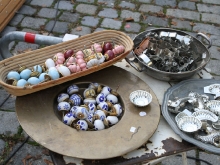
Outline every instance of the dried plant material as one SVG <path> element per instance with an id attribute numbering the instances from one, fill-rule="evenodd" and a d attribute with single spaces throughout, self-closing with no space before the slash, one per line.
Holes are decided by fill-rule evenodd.
<path id="1" fill-rule="evenodd" d="M 44 162 L 48 165 L 54 165 L 53 162 L 49 161 L 51 160 L 44 159 Z"/>
<path id="2" fill-rule="evenodd" d="M 194 26 L 197 25 L 193 22 L 190 22 L 191 27 L 192 26 Z"/>
<path id="3" fill-rule="evenodd" d="M 131 17 L 127 18 L 124 20 L 127 22 L 133 22 L 135 20 Z"/>
<path id="4" fill-rule="evenodd" d="M 82 31 L 82 27 L 80 26 L 76 28 L 76 31 Z"/>
<path id="5" fill-rule="evenodd" d="M 73 0 L 71 0 L 71 4 L 74 4 L 76 2 Z"/>
<path id="6" fill-rule="evenodd" d="M 42 154 L 49 156 L 49 150 L 48 149 L 44 149 L 42 152 Z"/>
<path id="7" fill-rule="evenodd" d="M 173 21 L 172 20 L 171 25 L 177 26 L 177 22 Z"/>
<path id="8" fill-rule="evenodd" d="M 220 52 L 220 48 L 216 49 Z"/>
<path id="9" fill-rule="evenodd" d="M 160 17 L 166 17 L 166 15 L 161 11 L 155 14 L 157 15 L 155 16 Z"/>
<path id="10" fill-rule="evenodd" d="M 26 165 L 26 161 L 32 158 L 33 156 L 29 154 L 27 155 L 26 156 L 26 157 L 22 159 L 23 164 Z"/>

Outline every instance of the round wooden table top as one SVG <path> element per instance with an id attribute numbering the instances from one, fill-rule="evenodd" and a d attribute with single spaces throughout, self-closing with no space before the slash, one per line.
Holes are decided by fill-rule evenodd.
<path id="1" fill-rule="evenodd" d="M 140 147 L 142 145 L 153 135 L 159 123 L 160 115 L 160 107 L 157 99 L 154 93 L 146 83 L 136 76 L 129 72 L 115 66 L 111 66 L 102 70 L 80 78 L 37 92 L 23 96 L 16 97 L 16 110 L 18 119 L 21 125 L 28 135 L 41 145 L 57 153 L 68 156 L 86 159 L 103 159 L 110 158 L 122 155 Z M 68 86 L 73 84 L 88 83 L 92 82 L 96 82 L 105 86 L 109 86 L 111 89 L 115 89 L 119 86 L 117 91 L 121 98 L 124 110 L 124 114 L 118 123 L 110 128 L 99 131 L 78 131 L 71 127 L 64 124 L 57 115 L 56 111 L 58 94 L 66 90 Z M 139 108 L 135 106 L 130 102 L 129 97 L 130 93 L 136 90 L 145 90 L 151 93 L 152 97 L 152 102 L 147 107 Z M 146 112 L 146 116 L 141 116 L 139 112 Z"/>

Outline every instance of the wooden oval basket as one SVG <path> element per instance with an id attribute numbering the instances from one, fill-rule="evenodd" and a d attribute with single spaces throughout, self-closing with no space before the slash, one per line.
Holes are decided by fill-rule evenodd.
<path id="1" fill-rule="evenodd" d="M 124 33 L 119 31 L 113 30 L 106 30 L 97 32 L 83 36 L 74 40 L 67 41 L 62 43 L 50 46 L 40 49 L 25 53 L 14 56 L 6 59 L 0 62 L 0 85 L 7 91 L 11 94 L 17 96 L 21 96 L 36 92 L 47 88 L 55 86 L 74 79 L 81 77 L 100 70 L 110 66 L 121 60 L 127 56 L 133 48 L 133 42 L 131 38 Z M 27 68 L 31 68 L 35 65 L 41 65 L 45 63 L 46 59 L 51 58 L 57 53 L 68 49 L 72 49 L 76 52 L 83 49 L 91 47 L 91 41 L 97 43 L 108 42 L 112 42 L 112 40 L 117 44 L 122 44 L 125 48 L 124 53 L 114 58 L 99 65 L 86 70 L 74 73 L 68 76 L 62 77 L 56 80 L 52 80 L 35 85 L 32 86 L 22 87 L 13 86 L 6 83 L 6 77 L 9 71 L 16 70 L 18 69 L 18 65 L 23 66 L 24 64 Z"/>

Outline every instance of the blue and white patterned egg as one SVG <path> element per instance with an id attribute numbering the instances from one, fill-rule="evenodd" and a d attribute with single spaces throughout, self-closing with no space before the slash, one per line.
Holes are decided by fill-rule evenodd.
<path id="1" fill-rule="evenodd" d="M 80 106 L 72 106 L 70 110 L 70 111 L 75 117 L 76 112 L 79 107 Z"/>
<path id="2" fill-rule="evenodd" d="M 110 87 L 106 86 L 104 88 L 103 86 L 101 93 L 105 93 L 104 94 L 106 97 L 110 92 L 111 91 Z"/>
<path id="3" fill-rule="evenodd" d="M 101 102 L 105 101 L 106 99 L 104 94 L 103 93 L 99 93 L 96 98 L 97 105 L 98 104 Z"/>
<path id="4" fill-rule="evenodd" d="M 57 102 L 67 101 L 69 99 L 69 95 L 66 93 L 63 93 L 59 94 L 57 98 Z"/>
<path id="5" fill-rule="evenodd" d="M 89 88 L 97 89 L 99 85 L 99 83 L 93 82 L 95 83 L 90 83 L 88 87 Z"/>
<path id="6" fill-rule="evenodd" d="M 75 116 L 79 119 L 86 119 L 87 118 L 89 114 L 88 110 L 84 107 L 78 107 L 75 113 Z"/>
<path id="7" fill-rule="evenodd" d="M 28 82 L 24 79 L 21 79 L 17 81 L 17 86 L 20 87 L 24 87 Z"/>
<path id="8" fill-rule="evenodd" d="M 20 72 L 20 76 L 22 80 L 23 79 L 28 80 L 30 77 L 32 71 L 29 69 L 24 69 L 24 70 Z"/>
<path id="9" fill-rule="evenodd" d="M 70 101 L 72 105 L 77 106 L 79 106 L 81 103 L 81 97 L 77 94 L 72 94 L 69 99 L 69 101 Z"/>
<path id="10" fill-rule="evenodd" d="M 93 114 L 91 113 L 90 112 L 86 120 L 90 122 L 91 123 L 93 123 Z"/>
<path id="11" fill-rule="evenodd" d="M 60 102 L 59 104 L 58 102 L 57 109 L 59 111 L 69 111 L 71 107 L 69 103 L 67 102 Z"/>
<path id="12" fill-rule="evenodd" d="M 88 125 L 86 121 L 84 120 L 79 120 L 78 122 L 77 120 L 77 125 L 78 125 L 80 130 L 86 131 L 88 129 Z"/>
<path id="13" fill-rule="evenodd" d="M 100 109 L 108 111 L 109 108 L 107 103 L 104 101 L 102 102 L 101 102 L 97 105 L 97 109 Z"/>
<path id="14" fill-rule="evenodd" d="M 63 123 L 65 123 L 67 125 L 71 125 L 74 120 L 76 120 L 76 119 L 72 113 L 70 112 L 66 114 L 65 115 L 63 118 Z"/>
<path id="15" fill-rule="evenodd" d="M 92 114 L 96 111 L 96 105 L 93 103 L 89 103 L 88 105 L 89 109 L 89 113 L 93 113 Z"/>
<path id="16" fill-rule="evenodd" d="M 111 94 L 108 94 L 106 97 L 107 100 L 113 104 L 114 104 L 118 103 L 118 99 L 115 95 Z"/>
<path id="17" fill-rule="evenodd" d="M 121 115 L 123 110 L 122 111 L 122 106 L 119 104 L 115 104 L 114 106 L 116 110 L 117 116 L 120 116 Z"/>
<path id="18" fill-rule="evenodd" d="M 40 65 L 36 65 L 33 67 L 33 71 L 36 71 L 40 73 L 41 74 L 43 70 L 42 71 L 42 67 Z"/>
<path id="19" fill-rule="evenodd" d="M 84 104 L 88 104 L 91 103 L 96 104 L 96 99 L 94 98 L 87 98 L 83 100 Z"/>
<path id="20" fill-rule="evenodd" d="M 40 83 L 40 79 L 36 77 L 31 77 L 26 81 L 32 85 L 35 85 Z"/>
<path id="21" fill-rule="evenodd" d="M 106 118 L 109 124 L 109 125 L 113 125 L 117 123 L 118 123 L 119 120 L 118 117 L 114 116 L 109 116 Z"/>
<path id="22" fill-rule="evenodd" d="M 19 80 L 20 78 L 20 74 L 16 71 L 10 71 L 7 75 L 7 79 L 14 79 Z"/>
<path id="23" fill-rule="evenodd" d="M 79 87 L 76 85 L 72 85 L 67 88 L 67 93 L 70 95 L 74 93 L 80 92 L 79 91 Z"/>
<path id="24" fill-rule="evenodd" d="M 101 130 L 105 129 L 105 128 L 104 124 L 102 120 L 97 119 L 97 120 L 94 121 L 94 129 L 98 131 L 99 130 Z"/>
<path id="25" fill-rule="evenodd" d="M 97 110 L 96 112 L 95 110 L 94 116 L 97 116 L 94 118 L 102 120 L 103 122 L 106 117 L 105 113 L 101 110 Z"/>

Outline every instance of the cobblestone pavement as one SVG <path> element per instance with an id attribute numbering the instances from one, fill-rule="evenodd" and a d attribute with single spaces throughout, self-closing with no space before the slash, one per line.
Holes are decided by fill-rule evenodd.
<path id="1" fill-rule="evenodd" d="M 58 5 L 58 0 L 27 0 L 13 18 L 0 34 L 0 37 L 11 31 L 19 31 L 30 32 L 45 35 L 47 35 L 53 27 L 51 35 L 61 37 L 66 33 L 82 36 L 94 32 L 106 29 L 114 29 L 122 31 L 133 38 L 140 32 L 153 28 L 160 27 L 167 27 L 182 30 L 194 35 L 198 32 L 202 32 L 212 39 L 213 45 L 210 49 L 212 58 L 207 67 L 213 68 L 210 73 L 219 80 L 220 70 L 219 62 L 220 58 L 219 54 L 220 48 L 220 0 L 132 0 L 128 1 L 114 0 L 61 0 Z M 2 87 L 0 89 L 0 163 L 4 159 L 22 143 L 27 135 L 17 120 L 15 110 L 15 96 L 10 96 Z M 34 140 L 30 139 L 16 154 L 11 160 L 9 164 L 14 165 L 21 165 L 22 161 L 28 163 L 44 165 L 49 164 L 51 160 L 48 154 L 48 150 L 37 144 Z M 19 41 L 10 42 L 9 48 L 13 54 L 19 54 L 21 51 L 39 49 L 41 45 L 27 43 Z M 187 152 L 187 155 L 206 160 L 214 165 L 219 164 L 220 156 L 199 150 Z M 161 165 L 181 164 L 181 158 L 175 157 L 162 161 Z M 189 160 L 188 164 L 206 164 L 202 162 L 200 163 L 193 160 Z M 57 21 L 54 27 L 53 26 L 55 20 Z M 132 21 L 127 21 L 132 18 Z"/>

